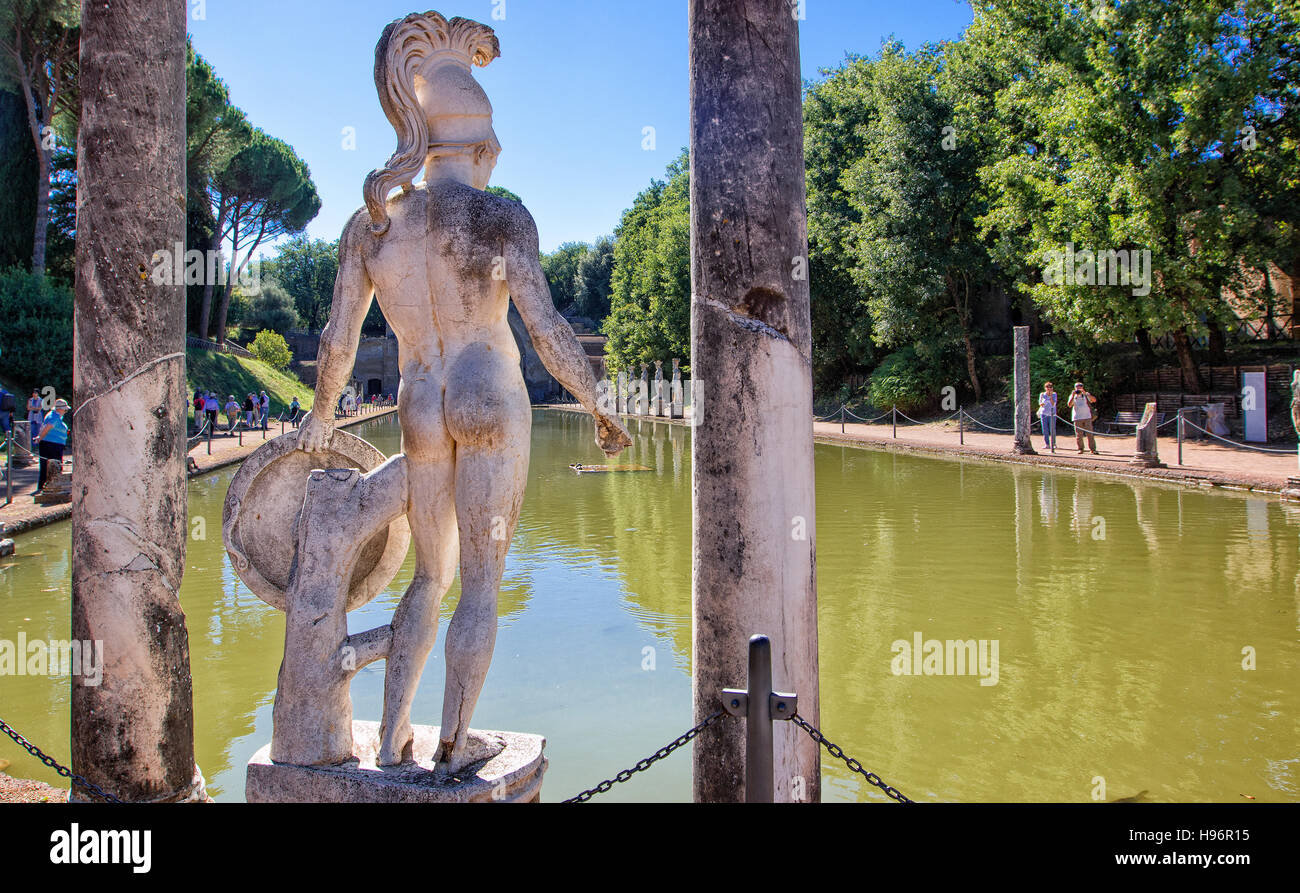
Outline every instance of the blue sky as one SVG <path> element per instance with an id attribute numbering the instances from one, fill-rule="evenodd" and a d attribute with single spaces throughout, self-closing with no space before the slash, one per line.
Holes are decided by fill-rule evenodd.
<path id="1" fill-rule="evenodd" d="M 476 74 L 494 105 L 494 126 L 504 149 L 492 182 L 518 192 L 537 220 L 543 252 L 569 240 L 588 241 L 612 231 L 631 200 L 689 143 L 686 1 L 677 0 L 450 0 L 434 7 L 448 17 L 459 15 L 492 25 L 499 38 L 503 56 Z M 334 240 L 361 202 L 364 175 L 385 162 L 395 147 L 395 135 L 379 107 L 373 82 L 374 45 L 387 23 L 419 9 L 408 0 L 189 0 L 192 42 L 230 88 L 231 97 L 256 126 L 292 145 L 310 167 L 323 207 L 308 227 L 310 237 Z M 957 38 L 972 20 L 969 6 L 957 0 L 806 0 L 800 29 L 803 78 L 815 79 L 820 68 L 838 65 L 849 52 L 871 56 L 891 34 L 912 50 L 924 42 Z M 642 149 L 645 127 L 655 127 L 655 151 Z M 355 150 L 344 149 L 344 128 L 355 128 Z M 493 19 L 493 10 L 504 8 L 504 19 Z"/>

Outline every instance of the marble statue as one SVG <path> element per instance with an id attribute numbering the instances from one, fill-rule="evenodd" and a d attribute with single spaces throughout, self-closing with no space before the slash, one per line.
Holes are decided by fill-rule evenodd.
<path id="1" fill-rule="evenodd" d="M 397 151 L 364 181 L 365 204 L 344 228 L 331 315 L 320 341 L 315 406 L 294 437 L 300 455 L 329 457 L 340 445 L 332 411 L 352 372 L 363 320 L 375 299 L 398 340 L 401 378 L 397 404 L 403 435 L 400 467 L 372 463 L 353 473 L 312 474 L 300 524 L 299 550 L 382 550 L 345 530 L 385 533 L 395 512 L 403 514 L 415 549 L 416 569 L 389 625 L 349 647 L 339 594 L 315 592 L 309 605 L 331 615 L 310 657 L 286 655 L 285 673 L 311 676 L 310 666 L 333 658 L 339 646 L 352 648 L 350 668 L 383 656 L 387 662 L 377 758 L 379 766 L 396 766 L 413 760 L 412 701 L 437 633 L 440 604 L 459 567 L 462 593 L 446 634 L 446 676 L 436 761 L 443 772 L 456 773 L 483 755 L 467 733 L 491 661 L 497 628 L 497 601 L 506 555 L 519 514 L 528 470 L 531 409 L 506 311 L 512 299 L 546 368 L 595 418 L 595 440 L 606 454 L 615 455 L 632 442 L 608 400 L 599 401 L 591 366 L 571 329 L 553 305 L 539 261 L 537 227 L 523 204 L 484 192 L 501 148 L 492 128 L 492 106 L 471 72 L 500 56 L 497 36 L 485 25 L 432 12 L 407 16 L 387 26 L 376 48 L 375 80 L 381 106 L 397 132 Z M 298 590 L 356 578 L 353 564 L 315 554 L 297 556 L 301 572 L 321 566 L 313 581 L 296 581 Z M 327 727 L 338 728 L 347 685 L 331 679 L 332 690 Z M 351 734 L 339 734 L 324 751 L 335 758 L 350 745 Z M 311 505 L 328 508 L 330 524 L 316 525 Z"/>

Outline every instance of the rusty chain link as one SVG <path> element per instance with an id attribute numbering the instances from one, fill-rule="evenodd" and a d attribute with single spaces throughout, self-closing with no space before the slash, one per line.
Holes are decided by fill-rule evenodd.
<path id="1" fill-rule="evenodd" d="M 2 720 L 0 720 L 0 730 L 31 754 L 47 766 L 55 770 L 58 775 L 70 779 L 104 800 L 110 802 L 119 803 L 124 802 L 113 795 L 106 792 L 83 777 L 72 772 L 47 755 Z"/>
<path id="2" fill-rule="evenodd" d="M 859 761 L 853 758 L 846 756 L 842 749 L 825 738 L 825 736 L 797 713 L 791 717 L 791 721 L 808 733 L 813 740 L 827 749 L 828 753 L 844 762 L 849 769 L 865 777 L 869 783 L 879 788 L 892 799 L 901 803 L 910 803 L 914 802 L 895 788 L 887 784 L 875 773 L 865 770 Z"/>
<path id="3" fill-rule="evenodd" d="M 582 803 L 591 800 L 594 796 L 608 792 L 615 784 L 627 781 L 635 774 L 646 770 L 654 763 L 688 743 L 702 731 L 726 713 L 719 710 L 669 744 L 661 748 L 652 755 L 638 762 L 633 768 L 620 771 L 614 778 L 603 781 L 596 786 L 562 802 L 567 803 Z"/>

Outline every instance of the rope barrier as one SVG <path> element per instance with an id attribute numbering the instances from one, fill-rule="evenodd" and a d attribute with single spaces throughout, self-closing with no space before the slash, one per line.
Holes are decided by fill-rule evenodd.
<path id="1" fill-rule="evenodd" d="M 990 425 L 975 418 L 963 410 L 962 413 L 965 419 L 971 421 L 980 426 L 996 432 L 1009 433 L 1014 432 L 1014 428 L 1002 428 Z"/>
<path id="2" fill-rule="evenodd" d="M 959 413 L 964 412 L 961 410 L 946 417 L 928 422 L 923 422 L 913 419 L 900 411 L 897 411 L 897 415 L 902 418 L 917 425 L 934 424 L 945 422 L 956 418 Z"/>
<path id="3" fill-rule="evenodd" d="M 1255 446 L 1230 440 L 1222 437 L 1184 418 L 1184 424 L 1196 429 L 1216 439 L 1232 446 L 1262 452 L 1278 454 L 1297 455 L 1297 449 L 1275 449 Z"/>
<path id="4" fill-rule="evenodd" d="M 871 419 L 867 419 L 859 416 L 846 408 L 845 409 L 846 414 L 862 423 L 870 424 L 890 416 L 890 413 L 886 413 Z"/>

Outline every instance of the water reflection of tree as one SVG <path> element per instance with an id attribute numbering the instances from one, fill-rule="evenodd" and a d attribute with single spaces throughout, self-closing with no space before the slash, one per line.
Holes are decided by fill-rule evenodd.
<path id="1" fill-rule="evenodd" d="M 1211 796 L 1187 771 L 1170 769 L 1187 758 L 1240 771 L 1247 762 L 1219 752 L 1225 738 L 1236 740 L 1238 723 L 1225 720 L 1225 702 L 1253 727 L 1269 714 L 1247 691 L 1266 677 L 1241 673 L 1238 637 L 1269 641 L 1276 656 L 1284 651 L 1288 625 L 1277 618 L 1275 579 L 1294 580 L 1298 566 L 1293 537 L 1269 534 L 1282 513 L 1254 507 L 1254 534 L 1248 533 L 1248 501 L 1172 488 L 1057 475 L 1029 468 L 999 469 L 924 460 L 925 474 L 897 473 L 908 461 L 861 453 L 845 476 L 843 457 L 818 449 L 820 627 L 824 725 L 847 750 L 882 755 L 895 783 L 940 796 L 991 799 L 1087 799 L 1093 774 L 1107 774 L 1112 798 L 1141 789 L 1189 800 Z M 891 676 L 889 644 L 918 630 L 927 638 L 999 638 L 1002 676 L 997 687 L 980 688 L 974 678 Z M 1274 666 L 1275 692 L 1287 692 L 1280 673 L 1297 669 L 1293 658 Z M 1285 737 L 1274 727 L 1264 750 L 1285 746 Z M 910 536 L 918 510 L 928 536 Z M 1057 499 L 1070 508 L 1063 527 Z"/>

